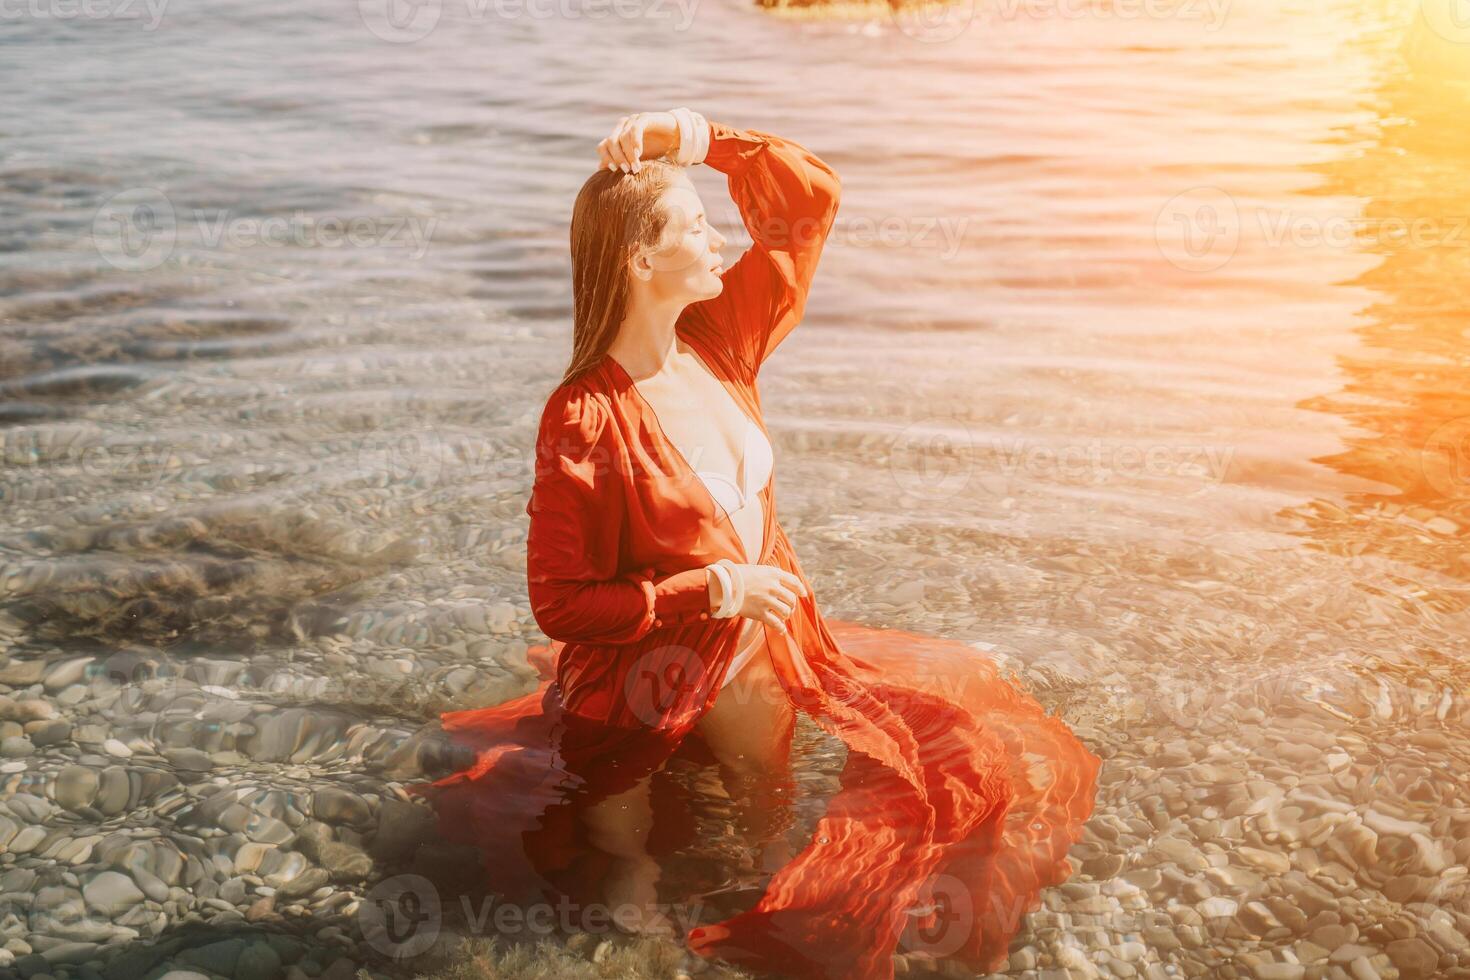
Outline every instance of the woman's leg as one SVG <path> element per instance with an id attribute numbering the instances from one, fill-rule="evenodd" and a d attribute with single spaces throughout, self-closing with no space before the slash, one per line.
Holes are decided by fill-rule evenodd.
<path id="1" fill-rule="evenodd" d="M 660 867 L 647 850 L 647 840 L 653 821 L 650 793 L 650 778 L 645 777 L 630 789 L 606 798 L 583 811 L 591 843 L 613 859 L 602 888 L 605 900 L 616 923 L 635 932 L 658 935 L 671 935 L 674 929 L 658 906 L 656 883 L 660 875 Z"/>
<path id="2" fill-rule="evenodd" d="M 771 830 L 782 825 L 784 811 L 789 808 L 789 760 L 796 715 L 776 675 L 768 649 L 764 645 L 749 659 L 738 676 L 723 688 L 714 705 L 698 723 L 697 730 L 719 763 L 730 796 L 747 804 L 751 835 L 762 843 L 762 858 L 772 871 L 790 857 L 783 839 L 771 839 Z M 605 900 L 622 921 L 640 920 L 634 931 L 669 935 L 674 927 L 657 907 L 658 864 L 646 850 L 653 819 L 648 776 L 632 787 L 588 807 L 583 818 L 592 844 L 613 858 L 603 889 Z"/>
<path id="3" fill-rule="evenodd" d="M 712 707 L 699 722 L 696 729 L 720 764 L 729 797 L 743 802 L 748 834 L 760 845 L 763 870 L 773 871 L 790 858 L 789 850 L 780 834 L 788 815 L 793 788 L 789 764 L 796 714 L 777 676 L 767 646 L 763 643 L 734 679 L 724 686 Z"/>
<path id="4" fill-rule="evenodd" d="M 795 713 L 775 671 L 768 646 L 763 643 L 735 678 L 724 686 L 713 705 L 698 722 L 697 730 L 722 766 L 739 777 L 762 777 L 785 773 L 789 760 Z"/>

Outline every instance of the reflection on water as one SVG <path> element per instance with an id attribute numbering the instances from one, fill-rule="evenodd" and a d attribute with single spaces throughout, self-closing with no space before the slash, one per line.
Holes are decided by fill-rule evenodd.
<path id="1" fill-rule="evenodd" d="M 1346 379 L 1342 389 L 1308 401 L 1305 407 L 1342 414 L 1360 431 L 1345 438 L 1345 449 L 1320 460 L 1336 469 L 1380 484 L 1383 488 L 1349 494 L 1340 508 L 1323 501 L 1311 516 L 1314 534 L 1325 546 L 1345 555 L 1374 554 L 1434 574 L 1432 593 L 1420 596 L 1439 612 L 1463 611 L 1465 591 L 1450 580 L 1470 577 L 1470 557 L 1463 547 L 1470 516 L 1470 369 L 1464 287 L 1470 267 L 1470 191 L 1456 178 L 1470 149 L 1470 134 L 1463 125 L 1470 89 L 1463 80 L 1424 68 L 1440 47 L 1416 33 L 1401 47 L 1405 70 L 1386 71 L 1374 96 L 1380 121 L 1371 140 L 1355 144 L 1352 154 L 1322 167 L 1327 191 L 1362 197 L 1362 247 L 1382 259 L 1355 281 L 1373 292 L 1358 334 L 1362 347 L 1339 358 Z"/>
<path id="2" fill-rule="evenodd" d="M 971 4 L 969 19 L 901 29 L 886 18 L 780 21 L 736 3 L 702 3 L 682 31 L 653 18 L 492 18 L 453 2 L 417 42 L 381 41 L 353 8 L 229 2 L 167 12 L 154 30 L 115 18 L 0 19 L 0 270 L 0 630 L 4 897 L 40 895 L 0 931 L 39 952 L 79 892 L 106 868 L 124 868 L 145 896 L 122 909 L 66 927 L 73 942 L 123 944 L 170 930 L 190 911 L 225 928 L 238 912 L 357 929 L 356 902 L 378 874 L 456 858 L 414 843 L 415 817 L 393 788 L 446 762 L 402 737 L 445 706 L 495 703 L 534 686 L 525 649 L 541 641 L 524 599 L 524 512 L 535 418 L 569 351 L 565 220 L 602 128 L 627 109 L 679 104 L 809 143 L 844 176 L 844 208 L 803 325 L 770 363 L 762 400 L 777 449 L 777 504 L 828 617 L 963 639 L 1022 678 L 1106 760 L 1098 815 L 1074 853 L 1082 872 L 1032 917 L 1011 969 L 1155 975 L 1458 976 L 1470 968 L 1464 720 L 1470 411 L 1466 394 L 1465 44 L 1425 26 L 1414 3 L 1241 3 L 1218 22 L 1097 4 L 1072 17 L 1044 5 Z M 705 857 L 687 876 L 717 881 L 733 856 Z M 709 173 L 699 174 L 714 213 L 734 217 Z M 807 776 L 840 765 L 815 741 Z"/>

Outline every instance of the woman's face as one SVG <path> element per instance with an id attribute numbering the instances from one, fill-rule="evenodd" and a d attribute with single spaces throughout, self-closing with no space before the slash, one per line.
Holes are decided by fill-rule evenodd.
<path id="1" fill-rule="evenodd" d="M 703 205 L 692 183 L 681 171 L 659 197 L 658 206 L 664 210 L 666 222 L 661 241 L 634 264 L 634 274 L 646 282 L 656 301 L 694 303 L 718 296 L 722 290 L 723 265 L 719 252 L 726 239 L 708 223 Z"/>

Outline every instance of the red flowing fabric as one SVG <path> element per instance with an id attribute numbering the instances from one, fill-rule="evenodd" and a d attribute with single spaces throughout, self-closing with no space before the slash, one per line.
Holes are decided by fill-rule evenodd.
<path id="1" fill-rule="evenodd" d="M 686 941 L 694 951 L 757 970 L 802 978 L 892 978 L 892 953 L 907 951 L 960 960 L 979 970 L 995 970 L 1040 890 L 1067 877 L 1066 853 L 1091 815 L 1100 761 L 1058 720 L 1005 680 L 979 652 L 963 643 L 827 621 L 775 513 L 772 480 L 760 491 L 765 518 L 763 562 L 794 572 L 808 586 L 783 634 L 766 629 L 772 662 L 791 704 L 848 746 L 847 766 L 809 844 L 773 876 L 754 909 L 690 931 Z M 540 423 L 527 549 L 529 595 L 538 624 L 553 642 L 532 652 L 543 677 L 537 691 L 501 705 L 443 715 L 444 729 L 478 749 L 476 763 L 429 788 L 444 836 L 481 847 L 494 889 L 504 895 L 595 902 L 607 859 L 589 843 L 581 818 L 589 806 L 632 787 L 668 762 L 718 696 L 743 620 L 710 618 L 704 566 L 723 557 L 745 561 L 741 539 L 615 359 L 609 357 L 551 394 Z M 726 273 L 721 296 L 686 308 L 675 330 L 764 431 L 756 379 L 760 366 L 797 323 L 838 203 L 839 181 L 830 168 L 803 147 L 775 136 L 713 124 L 707 164 L 724 173 L 754 244 Z"/>

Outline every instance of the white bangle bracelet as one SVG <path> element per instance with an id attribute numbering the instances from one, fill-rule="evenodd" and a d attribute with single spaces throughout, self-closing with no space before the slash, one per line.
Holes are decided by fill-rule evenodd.
<path id="1" fill-rule="evenodd" d="M 707 120 L 700 114 L 684 106 L 670 110 L 678 125 L 680 139 L 675 158 L 676 163 L 686 166 L 702 163 L 707 155 L 709 144 L 709 128 Z"/>
<path id="2" fill-rule="evenodd" d="M 687 165 L 687 158 L 692 154 L 694 138 L 694 129 L 688 108 L 680 107 L 670 111 L 676 122 L 679 139 L 673 158 L 675 163 L 682 165 Z"/>
<path id="3" fill-rule="evenodd" d="M 713 618 L 726 618 L 724 611 L 733 587 L 728 570 L 722 565 L 718 563 L 713 563 L 706 567 L 720 584 L 720 602 L 718 606 L 711 614 Z"/>
<path id="4" fill-rule="evenodd" d="M 729 618 L 732 614 L 732 602 L 736 587 L 735 580 L 729 570 L 723 562 L 718 562 L 713 566 L 721 580 L 722 588 L 721 602 L 718 609 L 713 615 L 717 618 Z"/>
<path id="5" fill-rule="evenodd" d="M 716 562 L 726 570 L 731 581 L 731 588 L 727 590 L 724 601 L 721 606 L 722 618 L 730 617 L 738 614 L 743 605 L 745 590 L 745 584 L 743 576 L 738 567 L 729 558 L 724 558 Z"/>
<path id="6" fill-rule="evenodd" d="M 710 147 L 711 135 L 710 127 L 706 117 L 696 111 L 691 113 L 694 128 L 695 144 L 695 150 L 691 162 L 693 164 L 701 164 L 705 161 Z"/>

